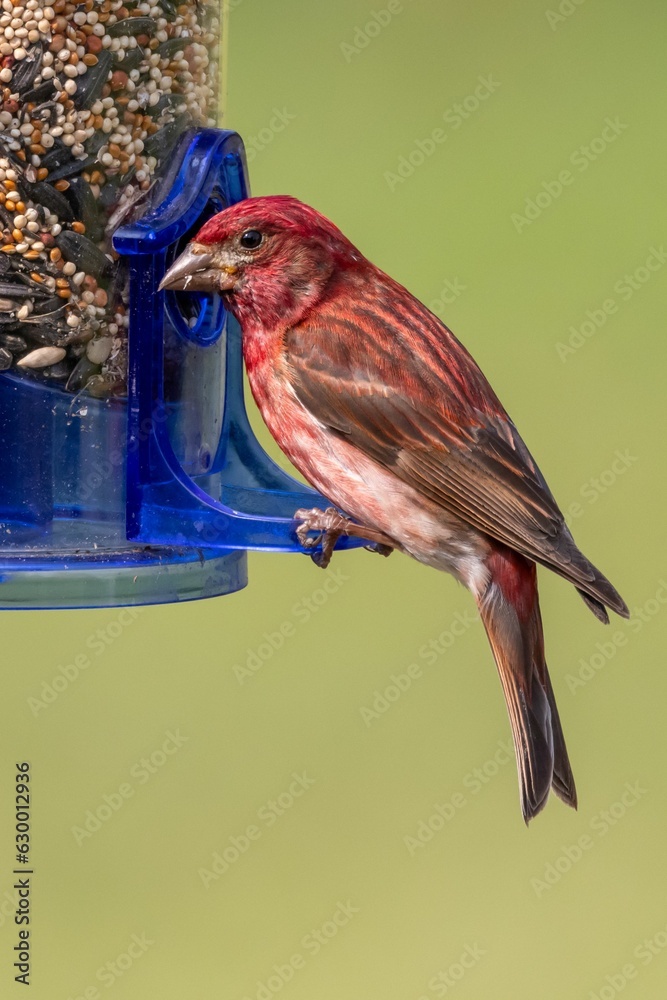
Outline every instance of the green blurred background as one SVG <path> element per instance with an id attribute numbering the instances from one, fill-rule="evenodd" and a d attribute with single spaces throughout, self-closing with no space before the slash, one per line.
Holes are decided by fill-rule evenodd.
<path id="1" fill-rule="evenodd" d="M 468 594 L 449 578 L 396 555 L 385 561 L 364 552 L 339 554 L 325 575 L 303 556 L 250 555 L 250 587 L 233 596 L 186 605 L 141 609 L 133 619 L 114 611 L 3 614 L 0 993 L 23 996 L 13 980 L 10 797 L 14 759 L 31 759 L 35 778 L 32 998 L 46 1000 L 113 995 L 118 1000 L 195 998 L 317 1000 L 468 998 L 656 998 L 667 984 L 664 644 L 667 616 L 664 514 L 664 368 L 665 8 L 659 0 L 478 3 L 236 0 L 231 3 L 227 124 L 247 136 L 253 192 L 295 194 L 330 216 L 365 253 L 444 317 L 475 355 L 535 454 L 584 551 L 612 578 L 633 610 L 633 619 L 602 628 L 563 580 L 540 573 L 547 652 L 581 800 L 576 814 L 554 799 L 527 831 L 521 820 L 504 703 L 489 649 Z M 36 716 L 28 700 L 93 641 L 119 633 L 70 688 Z M 88 838 L 76 830 L 106 801 L 109 818 Z"/>

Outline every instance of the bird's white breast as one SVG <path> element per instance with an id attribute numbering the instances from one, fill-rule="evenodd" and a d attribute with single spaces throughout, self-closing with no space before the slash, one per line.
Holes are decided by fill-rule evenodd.
<path id="1" fill-rule="evenodd" d="M 288 380 L 267 360 L 255 365 L 249 375 L 253 395 L 271 433 L 287 456 L 308 482 L 335 505 L 360 523 L 374 527 L 396 540 L 399 546 L 418 560 L 449 572 L 475 591 L 485 588 L 488 575 L 482 561 L 489 550 L 486 538 L 455 515 L 429 500 L 345 439 L 322 424 L 300 402 Z"/>

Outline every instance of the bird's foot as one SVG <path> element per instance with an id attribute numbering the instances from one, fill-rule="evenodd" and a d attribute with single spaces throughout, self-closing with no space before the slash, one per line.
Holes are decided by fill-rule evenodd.
<path id="1" fill-rule="evenodd" d="M 373 544 L 366 547 L 387 557 L 393 549 L 391 541 L 386 535 L 374 529 L 364 527 L 347 518 L 331 506 L 325 510 L 318 508 L 300 509 L 295 512 L 294 518 L 301 522 L 296 530 L 297 537 L 303 548 L 310 549 L 321 543 L 321 550 L 311 556 L 314 562 L 323 569 L 329 565 L 334 548 L 339 538 L 344 535 L 359 537 L 370 540 Z M 314 537 L 310 537 L 310 532 L 317 532 Z"/>
<path id="2" fill-rule="evenodd" d="M 329 564 L 336 542 L 345 532 L 346 527 L 352 523 L 332 507 L 325 510 L 318 508 L 296 510 L 294 517 L 301 522 L 296 531 L 297 537 L 302 546 L 307 549 L 311 549 L 321 543 L 321 552 L 312 553 L 311 557 L 316 564 L 322 568 L 326 568 Z M 317 532 L 315 536 L 310 536 L 309 532 Z"/>

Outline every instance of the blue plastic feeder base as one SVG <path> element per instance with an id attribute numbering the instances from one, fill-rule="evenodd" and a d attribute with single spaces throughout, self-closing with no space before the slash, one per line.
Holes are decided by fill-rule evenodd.
<path id="1" fill-rule="evenodd" d="M 201 556 L 189 550 L 136 550 L 125 553 L 101 553 L 98 564 L 89 558 L 74 556 L 65 563 L 49 563 L 28 557 L 12 560 L 11 569 L 0 563 L 0 610 L 99 608 L 156 604 L 194 600 L 230 594 L 247 586 L 247 552 L 239 550 L 222 554 L 202 551 Z M 114 564 L 109 569 L 108 560 Z"/>
<path id="2" fill-rule="evenodd" d="M 247 584 L 247 556 L 244 550 L 233 551 L 187 545 L 151 545 L 127 539 L 125 478 L 127 407 L 126 400 L 101 400 L 81 395 L 75 397 L 57 388 L 4 372 L 0 380 L 0 438 L 9 443 L 0 481 L 0 609 L 30 609 L 101 607 L 176 602 L 233 593 Z M 185 516 L 182 527 L 186 534 L 190 524 Z"/>

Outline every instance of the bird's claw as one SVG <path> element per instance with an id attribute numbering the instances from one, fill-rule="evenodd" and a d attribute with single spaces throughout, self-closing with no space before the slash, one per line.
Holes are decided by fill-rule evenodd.
<path id="1" fill-rule="evenodd" d="M 387 544 L 377 543 L 373 543 L 363 547 L 368 551 L 373 552 L 384 557 L 390 556 L 394 550 L 393 546 Z"/>
<path id="2" fill-rule="evenodd" d="M 297 537 L 302 546 L 307 549 L 314 548 L 321 543 L 321 551 L 310 554 L 313 561 L 321 568 L 327 568 L 337 541 L 345 533 L 345 529 L 352 523 L 332 507 L 323 511 L 319 508 L 305 509 L 300 509 L 295 512 L 294 518 L 302 522 L 296 529 Z M 318 532 L 314 537 L 310 537 L 310 532 Z"/>
<path id="3" fill-rule="evenodd" d="M 391 554 L 393 547 L 386 536 L 375 530 L 359 525 L 347 518 L 331 506 L 325 510 L 318 508 L 300 509 L 295 512 L 294 519 L 302 522 L 296 529 L 297 537 L 302 546 L 307 549 L 316 548 L 321 542 L 321 550 L 310 555 L 313 561 L 322 568 L 326 568 L 329 564 L 336 544 L 339 538 L 344 535 L 365 538 L 378 539 L 364 547 L 385 556 Z M 315 536 L 311 536 L 310 532 L 318 532 Z"/>

